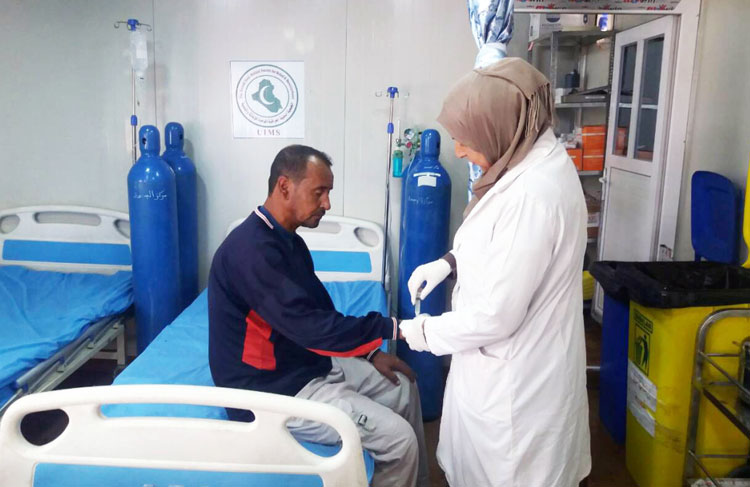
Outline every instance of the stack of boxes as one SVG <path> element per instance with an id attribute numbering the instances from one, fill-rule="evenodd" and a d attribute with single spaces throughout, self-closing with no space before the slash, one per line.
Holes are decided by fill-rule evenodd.
<path id="1" fill-rule="evenodd" d="M 597 125 L 595 126 L 584 126 L 583 129 L 577 129 L 575 137 L 575 143 L 571 140 L 565 146 L 569 156 L 579 171 L 602 171 L 604 166 L 606 138 L 606 125 Z M 566 137 L 572 139 L 572 135 L 561 137 L 561 141 Z"/>
<path id="2" fill-rule="evenodd" d="M 578 171 L 583 171 L 583 150 L 579 148 L 573 148 L 575 149 L 568 148 L 567 151 L 571 159 L 575 165 Z"/>
<path id="3" fill-rule="evenodd" d="M 586 191 L 584 194 L 588 213 L 587 232 L 589 240 L 598 238 L 600 222 L 601 200 L 601 193 L 598 191 Z"/>
<path id="4" fill-rule="evenodd" d="M 582 171 L 602 171 L 604 166 L 604 160 L 606 140 L 606 125 L 597 125 L 595 126 L 584 126 L 582 132 Z"/>

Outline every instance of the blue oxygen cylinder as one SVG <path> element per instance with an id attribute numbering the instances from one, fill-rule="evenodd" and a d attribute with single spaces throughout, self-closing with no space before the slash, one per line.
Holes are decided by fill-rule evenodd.
<path id="1" fill-rule="evenodd" d="M 406 183 L 408 180 L 411 170 L 418 165 L 417 163 L 420 158 L 421 160 L 421 150 L 417 150 L 412 160 L 403 172 L 402 177 L 403 179 L 401 195 L 401 219 L 399 232 L 399 242 L 402 242 L 404 238 L 403 236 L 406 231 L 404 226 L 405 220 L 403 217 L 406 199 Z M 401 248 L 399 244 L 399 253 Z"/>
<path id="2" fill-rule="evenodd" d="M 169 166 L 159 155 L 160 146 L 158 128 L 147 125 L 140 129 L 139 140 L 141 156 L 128 174 L 128 187 L 135 308 L 137 327 L 137 347 L 139 354 L 180 311 L 179 251 L 175 175 Z"/>
<path id="3" fill-rule="evenodd" d="M 180 276 L 181 286 L 182 308 L 186 307 L 196 298 L 198 291 L 198 257 L 197 240 L 198 236 L 197 217 L 196 166 L 183 150 L 184 140 L 184 130 L 182 125 L 176 122 L 171 122 L 166 125 L 164 136 L 166 149 L 161 156 L 175 172 L 177 196 L 177 214 L 179 241 Z"/>
<path id="4" fill-rule="evenodd" d="M 416 267 L 442 257 L 448 249 L 451 191 L 451 182 L 447 173 L 438 160 L 440 148 L 440 137 L 437 131 L 431 129 L 423 131 L 420 155 L 409 165 L 404 182 L 400 245 L 398 317 L 402 319 L 414 318 L 414 308 L 411 303 L 407 285 L 408 280 Z M 427 421 L 435 419 L 440 415 L 443 393 L 442 360 L 429 352 L 412 352 L 405 343 L 398 343 L 397 354 L 414 369 L 419 378 L 418 383 L 421 399 L 423 418 Z M 445 284 L 440 284 L 421 305 L 421 312 L 432 315 L 441 315 L 446 309 Z"/>

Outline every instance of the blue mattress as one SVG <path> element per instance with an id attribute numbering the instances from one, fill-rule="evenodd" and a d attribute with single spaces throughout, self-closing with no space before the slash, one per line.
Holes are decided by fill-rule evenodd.
<path id="1" fill-rule="evenodd" d="M 22 374 L 47 358 L 82 334 L 89 325 L 100 319 L 124 312 L 132 303 L 131 272 L 121 272 L 111 275 L 38 271 L 19 266 L 0 266 L 0 404 L 4 403 L 13 393 L 15 380 Z"/>
<path id="2" fill-rule="evenodd" d="M 208 363 L 208 341 L 207 296 L 205 291 L 158 335 L 154 341 L 114 381 L 114 385 L 133 384 L 179 384 L 213 386 Z M 352 282 L 332 282 L 324 283 L 337 309 L 344 314 L 359 316 L 375 310 L 387 315 L 385 292 L 381 284 L 374 281 L 356 281 Z M 110 417 L 139 416 L 195 417 L 204 418 L 227 419 L 224 408 L 184 405 L 149 404 L 145 405 L 111 405 L 103 408 L 103 413 Z M 319 479 L 296 476 L 253 476 L 253 485 L 261 486 L 294 485 L 320 485 Z M 334 455 L 338 450 L 338 446 L 303 443 L 305 447 L 321 455 Z M 369 454 L 365 454 L 365 463 L 370 478 L 375 464 Z"/>

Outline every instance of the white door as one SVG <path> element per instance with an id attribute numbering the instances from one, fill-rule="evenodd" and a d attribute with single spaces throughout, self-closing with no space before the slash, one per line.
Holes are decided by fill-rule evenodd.
<path id="1" fill-rule="evenodd" d="M 603 218 L 598 251 L 600 260 L 647 261 L 656 260 L 664 165 L 666 158 L 666 143 L 672 85 L 675 28 L 676 22 L 673 16 L 667 16 L 616 34 L 613 80 L 609 115 L 607 148 L 603 179 Z M 593 309 L 597 313 L 601 313 L 603 297 L 598 285 Z"/>

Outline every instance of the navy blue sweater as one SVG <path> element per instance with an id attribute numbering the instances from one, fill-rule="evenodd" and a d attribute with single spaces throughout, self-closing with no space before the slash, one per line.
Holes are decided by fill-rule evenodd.
<path id="1" fill-rule="evenodd" d="M 212 376 L 216 386 L 254 390 L 289 395 L 294 395 L 314 378 L 327 375 L 331 368 L 330 356 L 350 357 L 363 355 L 379 347 L 384 339 L 393 339 L 394 321 L 375 312 L 363 317 L 347 317 L 337 312 L 325 288 L 315 274 L 310 253 L 302 238 L 280 226 L 265 208 L 261 207 L 228 235 L 215 254 L 210 271 L 208 287 L 209 327 L 209 359 Z M 241 419 L 237 412 L 229 411 L 231 419 Z"/>

